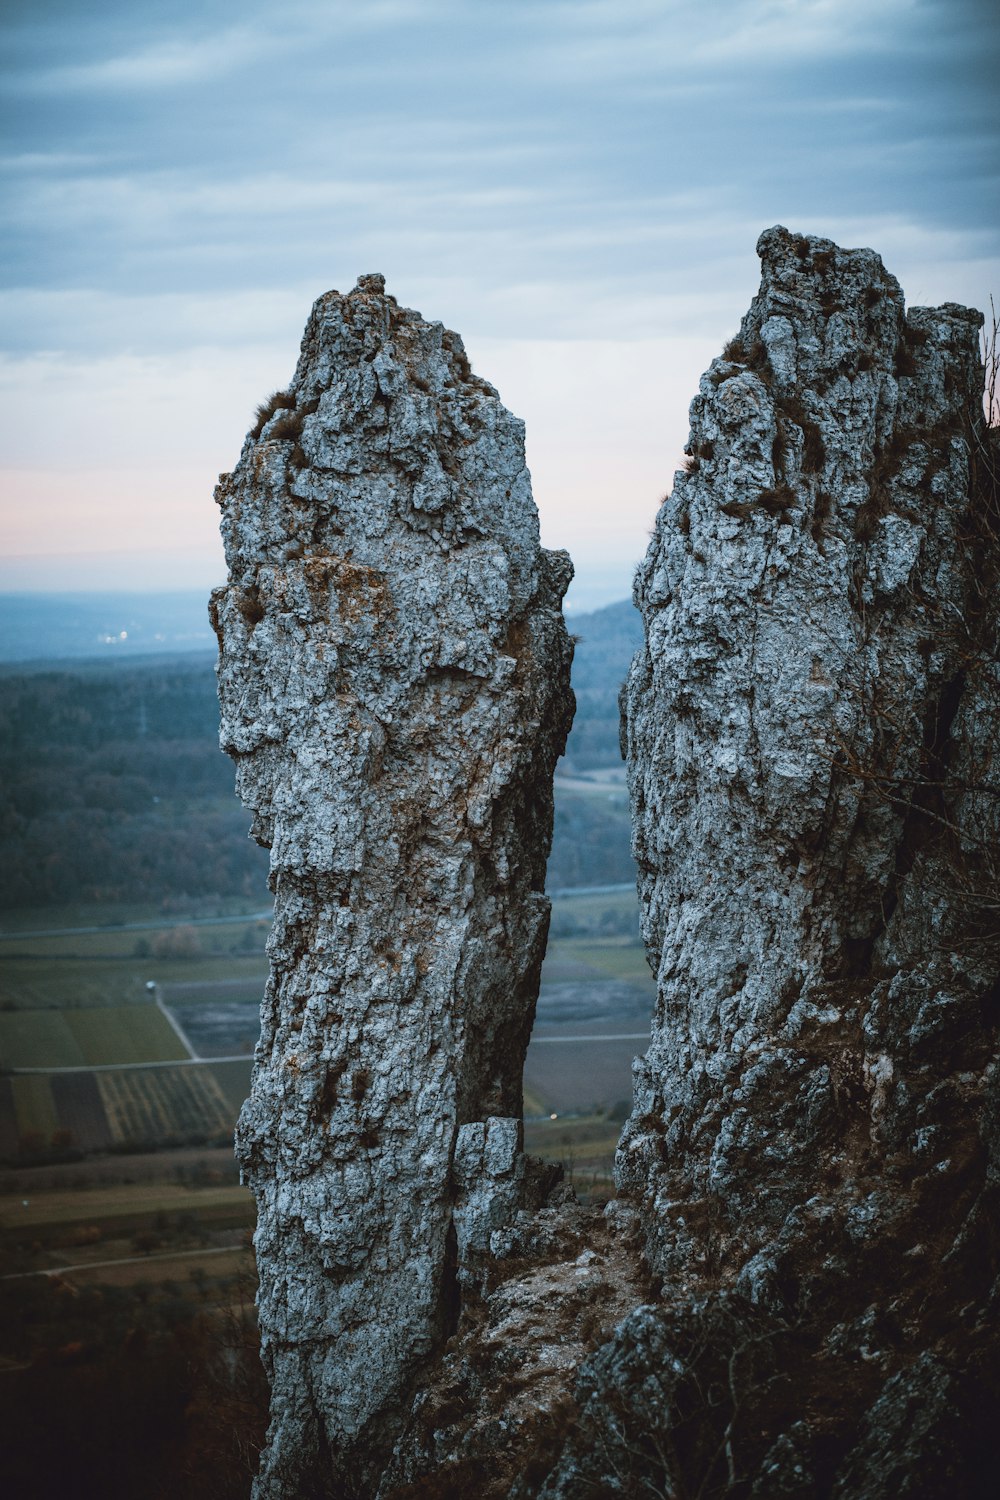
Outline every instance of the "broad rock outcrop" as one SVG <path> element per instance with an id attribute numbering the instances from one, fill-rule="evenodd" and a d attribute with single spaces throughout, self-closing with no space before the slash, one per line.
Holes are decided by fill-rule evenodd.
<path id="1" fill-rule="evenodd" d="M 618 1149 L 620 1212 L 635 1214 L 649 1266 L 662 1282 L 662 1308 L 633 1315 L 584 1380 L 592 1407 L 577 1441 L 615 1449 L 594 1393 L 610 1386 L 631 1411 L 617 1457 L 643 1466 L 639 1436 L 653 1420 L 664 1434 L 657 1493 L 884 1496 L 978 1492 L 997 1440 L 987 1414 L 997 1398 L 998 1134 L 1000 677 L 997 646 L 1000 549 L 996 449 L 982 419 L 981 314 L 955 305 L 910 309 L 877 255 L 774 228 L 761 235 L 762 284 L 737 336 L 705 374 L 691 409 L 690 458 L 663 507 L 635 588 L 647 635 L 621 694 L 643 930 L 659 989 L 651 1048 L 636 1068 L 635 1107 Z M 576 1495 L 570 1463 L 545 1495 Z"/>
<path id="2" fill-rule="evenodd" d="M 224 748 L 236 759 L 238 791 L 254 815 L 253 835 L 270 849 L 275 906 L 268 985 L 251 1091 L 238 1127 L 238 1156 L 258 1203 L 259 1310 L 264 1359 L 272 1385 L 271 1423 L 255 1494 L 260 1497 L 371 1494 L 408 1391 L 454 1321 L 462 1280 L 473 1280 L 494 1235 L 531 1199 L 532 1173 L 521 1152 L 521 1077 L 549 920 L 543 880 L 552 827 L 552 774 L 572 717 L 569 643 L 559 605 L 572 571 L 566 554 L 542 551 L 524 456 L 523 427 L 470 369 L 459 337 L 396 304 L 379 276 L 364 276 L 350 295 L 329 292 L 313 306 L 292 385 L 262 408 L 235 470 L 217 488 L 230 580 L 214 597 Z"/>

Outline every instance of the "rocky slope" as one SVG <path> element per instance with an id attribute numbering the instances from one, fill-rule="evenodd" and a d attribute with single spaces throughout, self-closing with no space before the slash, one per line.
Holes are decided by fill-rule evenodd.
<path id="1" fill-rule="evenodd" d="M 492 387 L 472 374 L 459 337 L 397 305 L 378 276 L 363 277 L 347 297 L 331 291 L 312 308 L 292 386 L 262 407 L 236 468 L 218 487 L 230 582 L 214 596 L 224 748 L 236 759 L 238 791 L 254 815 L 253 833 L 269 850 L 275 910 L 270 976 L 250 1098 L 238 1126 L 238 1155 L 258 1202 L 259 1304 L 264 1356 L 272 1386 L 271 1425 L 256 1496 L 369 1493 L 406 1392 L 455 1319 L 460 1278 L 472 1279 L 488 1239 L 532 1196 L 532 1175 L 520 1151 L 521 1075 L 549 921 L 543 881 L 552 823 L 552 772 L 571 722 L 570 647 L 559 605 L 572 571 L 566 554 L 541 551 L 519 421 L 505 411 Z"/>

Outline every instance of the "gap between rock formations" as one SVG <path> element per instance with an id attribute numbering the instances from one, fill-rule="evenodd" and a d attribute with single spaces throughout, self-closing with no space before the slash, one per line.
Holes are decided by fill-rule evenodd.
<path id="1" fill-rule="evenodd" d="M 271 863 L 275 918 L 263 1027 L 237 1152 L 257 1199 L 262 1349 L 272 1388 L 271 1421 L 254 1495 L 579 1500 L 589 1497 L 986 1495 L 997 1464 L 997 1217 L 1000 1175 L 997 753 L 1000 721 L 998 445 L 981 412 L 980 314 L 954 305 L 912 310 L 877 255 L 775 227 L 761 235 L 762 283 L 737 335 L 707 370 L 691 408 L 690 460 L 663 506 L 634 591 L 646 632 L 621 697 L 644 939 L 659 986 L 651 1037 L 618 1153 L 618 1197 L 604 1213 L 582 1207 L 522 1150 L 520 1083 L 549 918 L 543 873 L 551 835 L 553 770 L 571 721 L 570 644 L 558 606 L 572 571 L 566 555 L 541 550 L 519 423 L 469 366 L 458 336 L 398 305 L 375 275 L 315 303 L 292 384 L 263 405 L 236 468 L 218 487 L 230 581 L 213 597 L 224 746 Z"/>

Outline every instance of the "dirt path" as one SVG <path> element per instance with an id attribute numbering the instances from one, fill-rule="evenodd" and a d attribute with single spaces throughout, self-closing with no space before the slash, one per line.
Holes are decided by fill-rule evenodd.
<path id="1" fill-rule="evenodd" d="M 159 1261 L 197 1258 L 225 1254 L 231 1255 L 242 1249 L 241 1245 L 191 1249 L 186 1251 L 173 1251 L 96 1261 L 71 1264 L 16 1273 L 9 1273 L 0 1277 L 0 1281 L 19 1279 L 41 1276 L 60 1276 L 78 1272 L 137 1264 L 147 1264 Z"/>

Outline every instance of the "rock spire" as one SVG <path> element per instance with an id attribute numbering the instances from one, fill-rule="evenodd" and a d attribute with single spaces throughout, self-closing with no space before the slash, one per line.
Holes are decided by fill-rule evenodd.
<path id="1" fill-rule="evenodd" d="M 375 277 L 316 303 L 292 389 L 266 407 L 233 475 L 220 484 L 231 584 L 217 597 L 224 740 L 271 860 L 277 914 L 262 1039 L 238 1145 L 260 1206 L 261 1321 L 275 1399 L 258 1496 L 332 1493 L 389 1499 L 586 1500 L 593 1495 L 871 1500 L 992 1495 L 997 1467 L 1000 1162 L 1000 608 L 1000 453 L 981 412 L 980 314 L 955 305 L 910 309 L 877 255 L 777 228 L 761 235 L 762 283 L 737 335 L 705 374 L 692 406 L 688 462 L 663 507 L 634 591 L 646 633 L 621 695 L 643 934 L 657 981 L 657 1011 L 617 1158 L 618 1198 L 604 1214 L 564 1193 L 533 1204 L 518 1130 L 520 1074 L 547 922 L 541 882 L 551 819 L 551 772 L 569 723 L 568 644 L 557 607 L 569 565 L 538 550 L 518 427 L 468 369 L 456 337 L 397 308 Z"/>
<path id="2" fill-rule="evenodd" d="M 236 759 L 238 792 L 253 813 L 253 835 L 268 848 L 276 915 L 251 1094 L 240 1119 L 237 1154 L 258 1202 L 259 1309 L 264 1357 L 272 1385 L 271 1424 L 255 1495 L 368 1494 L 409 1384 L 453 1323 L 462 1271 L 522 1201 L 521 1077 L 549 921 L 543 881 L 552 825 L 552 773 L 571 721 L 570 644 L 559 607 L 572 571 L 567 554 L 542 551 L 524 456 L 523 426 L 471 370 L 459 337 L 397 304 L 374 274 L 345 296 L 330 291 L 313 306 L 292 385 L 262 407 L 235 469 L 217 487 L 230 581 L 212 599 L 218 638 L 223 747 Z"/>

